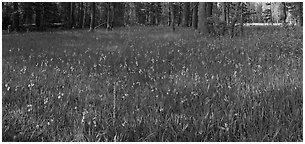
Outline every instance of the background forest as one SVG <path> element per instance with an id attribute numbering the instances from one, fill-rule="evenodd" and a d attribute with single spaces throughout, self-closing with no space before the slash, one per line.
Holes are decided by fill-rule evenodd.
<path id="1" fill-rule="evenodd" d="M 197 28 L 198 18 L 198 2 L 176 2 L 172 3 L 150 2 L 137 3 L 129 2 L 119 2 L 113 3 L 105 2 L 101 3 L 75 2 L 40 3 L 30 2 L 23 3 L 13 2 L 3 2 L 2 5 L 2 29 L 4 30 L 8 29 L 10 24 L 10 30 L 22 31 L 45 30 L 51 28 L 70 29 L 79 28 L 89 28 L 93 29 L 98 28 L 108 28 L 109 29 L 115 27 L 139 25 L 147 26 L 166 25 L 171 25 L 172 20 L 174 25 L 186 27 L 192 27 Z M 219 23 L 219 21 L 224 21 L 228 23 L 232 22 L 238 15 L 242 14 L 243 18 L 242 23 L 278 23 L 287 22 L 302 25 L 302 3 L 284 2 L 274 2 L 270 3 L 262 2 L 247 2 L 239 4 L 226 2 L 228 3 L 207 3 L 206 7 L 206 12 L 200 11 L 203 8 L 199 8 L 199 17 L 202 17 L 203 12 L 207 14 L 205 19 L 209 18 L 213 18 L 212 23 Z M 221 18 L 218 20 L 215 18 Z"/>

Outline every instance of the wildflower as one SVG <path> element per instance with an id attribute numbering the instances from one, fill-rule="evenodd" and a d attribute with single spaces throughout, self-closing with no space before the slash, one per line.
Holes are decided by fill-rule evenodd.
<path id="1" fill-rule="evenodd" d="M 30 104 L 28 105 L 27 106 L 28 110 L 27 111 L 29 112 L 33 110 L 32 107 L 32 105 Z"/>

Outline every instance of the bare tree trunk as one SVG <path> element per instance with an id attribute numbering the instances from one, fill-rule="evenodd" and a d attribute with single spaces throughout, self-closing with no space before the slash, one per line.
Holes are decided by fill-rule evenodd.
<path id="1" fill-rule="evenodd" d="M 221 11 L 222 15 L 221 13 L 220 23 L 221 27 L 220 32 L 219 34 L 223 36 L 224 34 L 225 36 L 225 33 L 227 25 L 227 3 L 225 2 L 221 2 L 221 7 L 222 7 Z"/>
<path id="2" fill-rule="evenodd" d="M 136 11 L 135 4 L 133 1 L 131 4 L 130 2 L 130 6 L 131 10 L 130 8 L 130 14 L 129 15 L 131 24 L 134 25 L 136 23 L 137 23 Z"/>
<path id="3" fill-rule="evenodd" d="M 110 17 L 111 17 L 110 12 L 111 14 L 111 3 L 109 2 L 107 2 L 107 28 L 105 29 L 110 30 L 111 30 Z"/>
<path id="4" fill-rule="evenodd" d="M 211 18 L 212 16 L 213 2 L 207 2 L 206 5 L 206 16 L 207 18 Z M 209 34 L 213 32 L 211 31 L 214 31 L 213 24 L 211 24 L 211 23 L 207 21 L 206 26 L 207 24 L 207 29 Z"/>
<path id="5" fill-rule="evenodd" d="M 43 3 L 41 3 L 41 10 L 40 19 L 40 23 L 39 30 L 44 30 L 44 24 L 45 26 L 44 19 L 44 12 Z"/>
<path id="6" fill-rule="evenodd" d="M 86 22 L 86 2 L 83 2 L 83 8 L 82 13 L 83 17 L 82 18 L 82 28 L 85 28 Z"/>
<path id="7" fill-rule="evenodd" d="M 198 21 L 198 27 L 199 33 L 204 34 L 208 34 L 207 24 L 207 20 L 206 7 L 206 3 L 204 2 L 200 2 L 199 5 Z"/>
<path id="8" fill-rule="evenodd" d="M 169 2 L 168 7 L 168 26 L 171 26 L 171 7 Z"/>
<path id="9" fill-rule="evenodd" d="M 83 2 L 80 2 L 79 4 L 78 17 L 78 23 L 77 21 L 78 25 L 78 28 L 82 28 L 82 24 L 84 23 L 82 23 L 83 17 L 83 12 L 82 14 L 84 7 Z"/>
<path id="10" fill-rule="evenodd" d="M 66 10 L 65 8 L 67 14 L 66 17 L 65 27 L 69 29 L 71 28 L 72 19 L 71 14 L 72 10 L 71 12 L 72 5 L 71 7 L 71 2 L 67 2 L 66 4 L 65 2 L 65 6 Z"/>
<path id="11" fill-rule="evenodd" d="M 19 9 L 18 11 L 19 7 L 18 9 L 19 5 L 18 7 L 18 2 L 13 2 L 13 8 L 14 12 L 13 17 L 13 26 L 12 24 L 13 28 L 14 31 L 19 31 Z"/>
<path id="12" fill-rule="evenodd" d="M 234 33 L 235 25 L 238 19 L 238 13 L 239 15 L 238 9 L 239 11 L 239 6 L 241 2 L 238 2 L 235 7 L 236 11 L 237 10 L 234 15 L 234 18 L 233 18 L 230 26 L 231 30 L 231 38 L 234 37 L 235 34 Z"/>
<path id="13" fill-rule="evenodd" d="M 41 2 L 37 3 L 37 5 L 35 9 L 36 16 L 35 23 L 38 29 L 39 30 L 43 30 L 44 28 L 44 19 L 43 14 L 44 16 L 43 12 L 44 13 L 43 7 L 43 3 L 39 3 Z"/>
<path id="14" fill-rule="evenodd" d="M 167 25 L 170 26 L 171 24 L 171 12 L 170 3 L 168 3 L 168 18 Z"/>
<path id="15" fill-rule="evenodd" d="M 199 3 L 197 2 L 195 2 L 194 4 L 193 15 L 192 21 L 193 19 L 192 25 L 194 29 L 197 29 L 198 27 L 198 7 Z"/>
<path id="16" fill-rule="evenodd" d="M 178 10 L 177 8 L 178 12 L 178 18 L 177 25 L 180 26 L 181 22 L 181 9 L 179 1 L 178 3 Z"/>
<path id="17" fill-rule="evenodd" d="M 156 20 L 155 15 L 153 12 L 149 11 L 148 14 L 149 20 L 148 18 L 149 24 L 150 25 L 155 25 L 155 18 Z M 153 9 L 153 8 L 155 4 L 156 3 L 152 2 L 147 5 L 151 8 L 149 8 L 150 10 Z"/>
<path id="18" fill-rule="evenodd" d="M 183 11 L 183 18 L 182 27 L 188 27 L 189 25 L 189 13 L 190 9 L 189 11 L 190 7 L 190 3 L 188 2 L 184 2 Z"/>
<path id="19" fill-rule="evenodd" d="M 171 26 L 173 31 L 175 31 L 175 22 L 174 19 L 175 21 L 175 16 L 174 11 L 175 13 L 174 6 L 174 5 L 171 1 L 170 5 L 171 11 Z"/>
<path id="20" fill-rule="evenodd" d="M 226 22 L 226 3 L 225 2 L 221 2 L 222 10 L 222 12 L 221 21 Z"/>
<path id="21" fill-rule="evenodd" d="M 303 26 L 303 2 L 299 2 L 299 22 L 300 26 Z"/>
<path id="22" fill-rule="evenodd" d="M 94 31 L 95 23 L 95 2 L 91 2 L 91 17 L 90 26 L 90 30 L 89 31 L 93 32 Z"/>
<path id="23" fill-rule="evenodd" d="M 242 37 L 244 33 L 243 24 L 243 8 L 244 4 L 242 2 L 239 10 L 240 10 L 240 31 Z"/>
<path id="24" fill-rule="evenodd" d="M 113 8 L 112 9 L 113 18 L 112 16 L 112 22 L 111 26 L 114 27 L 118 27 L 125 26 L 124 16 L 125 6 L 123 2 L 113 2 L 112 5 Z"/>
<path id="25" fill-rule="evenodd" d="M 213 2 L 207 2 L 206 5 L 206 11 L 207 17 L 212 17 L 212 16 Z"/>
<path id="26" fill-rule="evenodd" d="M 230 17 L 229 16 L 230 12 L 230 8 L 229 3 L 226 3 L 226 21 L 228 25 Z"/>
<path id="27" fill-rule="evenodd" d="M 272 6 L 272 2 L 270 2 L 270 11 L 271 15 L 270 13 L 271 19 L 271 23 L 273 26 L 273 17 L 272 14 L 273 13 L 272 9 L 273 11 Z"/>
<path id="28" fill-rule="evenodd" d="M 75 20 L 74 11 L 75 3 L 74 2 L 70 2 L 70 11 L 69 15 L 70 13 L 69 19 L 70 17 L 69 27 L 72 28 L 73 28 L 75 24 Z"/>
<path id="29" fill-rule="evenodd" d="M 283 7 L 282 11 L 283 9 L 282 13 L 283 13 L 282 19 L 282 23 L 285 24 L 286 22 L 287 16 L 286 11 L 287 13 L 286 3 L 284 2 L 282 2 Z"/>
<path id="30" fill-rule="evenodd" d="M 112 4 L 112 9 L 110 19 L 111 17 L 110 21 L 110 25 L 113 27 L 114 27 L 114 23 L 115 11 L 115 6 L 116 5 Z"/>

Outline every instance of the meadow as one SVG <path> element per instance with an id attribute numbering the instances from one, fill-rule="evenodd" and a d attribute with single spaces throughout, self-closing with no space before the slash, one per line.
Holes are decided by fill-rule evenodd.
<path id="1" fill-rule="evenodd" d="M 231 141 L 241 141 L 262 142 L 267 141 L 296 142 L 303 141 L 302 53 L 303 49 L 303 28 L 288 29 L 272 26 L 245 27 L 246 34 L 242 37 L 210 37 L 202 36 L 190 28 L 178 28 L 174 32 L 168 27 L 128 27 L 116 29 L 112 31 L 97 30 L 92 33 L 85 30 L 42 32 L 14 33 L 2 35 L 2 141 L 87 141 L 92 142 L 103 141 L 140 141 L 159 142 L 206 141 L 210 142 Z"/>

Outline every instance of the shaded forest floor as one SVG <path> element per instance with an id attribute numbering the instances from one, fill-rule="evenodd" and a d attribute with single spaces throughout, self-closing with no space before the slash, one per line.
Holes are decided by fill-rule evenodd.
<path id="1" fill-rule="evenodd" d="M 123 28 L 109 32 L 101 30 L 91 33 L 84 30 L 12 34 L 3 35 L 2 42 L 2 141 L 9 141 L 303 141 L 302 55 L 303 41 L 303 32 L 301 28 L 286 30 L 276 27 L 246 27 L 246 36 L 230 38 L 224 37 L 218 38 L 201 36 L 191 29 L 179 28 L 174 33 L 167 27 L 139 27 Z"/>

